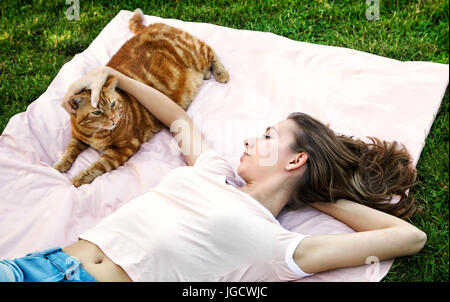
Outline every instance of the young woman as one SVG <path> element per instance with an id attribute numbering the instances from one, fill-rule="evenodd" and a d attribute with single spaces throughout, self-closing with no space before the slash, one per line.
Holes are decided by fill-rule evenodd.
<path id="1" fill-rule="evenodd" d="M 397 148 L 397 143 L 390 144 L 376 140 L 371 144 L 333 133 L 329 128 L 305 114 L 293 113 L 283 120 L 269 127 L 261 137 L 244 140 L 244 153 L 237 171 L 246 184 L 240 187 L 233 186 L 234 171 L 224 158 L 206 144 L 203 137 L 192 134 L 199 131 L 182 109 L 163 94 L 108 67 L 100 67 L 70 86 L 62 105 L 69 113 L 72 109 L 67 103 L 70 96 L 84 89 L 92 89 L 92 105 L 96 108 L 99 92 L 109 75 L 118 77 L 118 88 L 133 94 L 153 115 L 169 128 L 174 121 L 182 121 L 189 126 L 189 135 L 179 135 L 180 128 L 173 131 L 181 150 L 191 150 L 182 144 L 196 144 L 201 147 L 198 154 L 182 151 L 188 166 L 174 169 L 162 179 L 160 184 L 145 194 L 127 203 L 90 230 L 80 235 L 80 240 L 64 249 L 57 248 L 15 259 L 0 261 L 0 281 L 7 281 L 259 281 L 283 281 L 292 280 L 327 270 L 365 264 L 369 257 L 374 256 L 381 260 L 414 254 L 420 251 L 426 243 L 426 234 L 402 219 L 410 217 L 415 211 L 414 202 L 406 197 L 405 192 L 413 183 L 416 175 L 406 150 Z M 307 236 L 285 230 L 275 218 L 283 208 L 295 209 L 304 202 L 350 226 L 356 232 L 348 234 Z M 261 164 L 268 151 L 276 153 L 276 161 L 270 165 Z M 400 202 L 389 202 L 392 195 L 401 195 Z"/>

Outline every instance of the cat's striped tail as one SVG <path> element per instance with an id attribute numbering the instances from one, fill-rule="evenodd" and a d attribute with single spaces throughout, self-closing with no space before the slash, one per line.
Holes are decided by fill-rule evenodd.
<path id="1" fill-rule="evenodd" d="M 129 20 L 129 29 L 135 34 L 139 33 L 141 31 L 147 27 L 143 24 L 143 13 L 141 9 L 137 8 L 134 12 L 134 13 L 133 17 Z"/>

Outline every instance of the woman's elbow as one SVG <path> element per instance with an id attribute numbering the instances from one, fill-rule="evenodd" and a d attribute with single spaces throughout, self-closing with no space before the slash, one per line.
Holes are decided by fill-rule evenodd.
<path id="1" fill-rule="evenodd" d="M 411 231 L 411 254 L 415 254 L 421 251 L 425 245 L 427 241 L 427 237 L 426 233 L 416 228 L 415 229 Z"/>

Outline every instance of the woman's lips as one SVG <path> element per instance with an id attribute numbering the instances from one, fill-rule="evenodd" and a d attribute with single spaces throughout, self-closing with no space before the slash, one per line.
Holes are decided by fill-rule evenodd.
<path id="1" fill-rule="evenodd" d="M 242 162 L 242 161 L 245 156 L 249 156 L 245 151 L 244 152 L 240 158 L 240 162 Z"/>

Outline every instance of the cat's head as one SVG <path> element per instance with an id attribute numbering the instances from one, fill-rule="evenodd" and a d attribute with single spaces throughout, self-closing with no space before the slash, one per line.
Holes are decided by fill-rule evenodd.
<path id="1" fill-rule="evenodd" d="M 121 95 L 116 91 L 117 79 L 115 76 L 108 78 L 100 92 L 97 108 L 92 107 L 91 102 L 91 90 L 84 90 L 77 94 L 72 96 L 69 102 L 70 106 L 76 110 L 76 113 L 71 116 L 75 121 L 77 125 L 87 128 L 92 128 L 100 130 L 111 130 L 115 128 L 123 115 L 124 106 L 124 102 Z"/>

